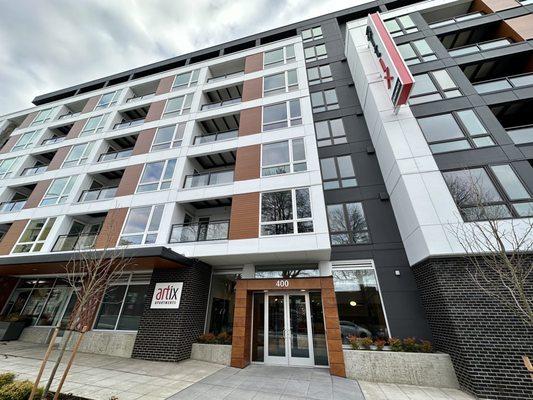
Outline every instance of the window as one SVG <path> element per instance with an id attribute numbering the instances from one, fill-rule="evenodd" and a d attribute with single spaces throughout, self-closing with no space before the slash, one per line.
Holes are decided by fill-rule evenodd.
<path id="1" fill-rule="evenodd" d="M 339 109 L 337 94 L 335 89 L 327 90 L 316 92 L 311 93 L 311 100 L 313 112 L 320 112 L 334 110 Z"/>
<path id="2" fill-rule="evenodd" d="M 307 168 L 305 153 L 304 138 L 299 138 L 280 142 L 265 144 L 262 145 L 262 176 L 268 176 L 296 172 L 305 171 Z"/>
<path id="3" fill-rule="evenodd" d="M 13 253 L 18 253 L 37 252 L 41 250 L 48 235 L 55 221 L 55 218 L 43 219 L 31 220 L 27 225 L 17 244 L 13 249 Z"/>
<path id="4" fill-rule="evenodd" d="M 298 85 L 297 70 L 290 70 L 281 73 L 268 76 L 264 76 L 263 88 L 264 96 L 272 95 L 274 94 L 290 92 L 298 89 Z"/>
<path id="5" fill-rule="evenodd" d="M 396 37 L 401 36 L 405 34 L 409 34 L 414 32 L 418 32 L 416 25 L 409 15 L 406 15 L 385 21 L 384 22 L 387 29 L 390 33 L 392 37 Z"/>
<path id="6" fill-rule="evenodd" d="M 282 191 L 261 193 L 261 235 L 264 236 L 300 233 L 313 232 L 313 224 L 311 212 L 310 192 L 308 188 L 302 188 Z"/>
<path id="7" fill-rule="evenodd" d="M 341 335 L 343 344 L 349 345 L 349 336 L 361 337 L 384 338 L 388 338 L 389 336 L 380 294 L 380 291 L 374 268 L 347 266 L 341 265 L 332 269 L 334 287 L 340 323 Z"/>
<path id="8" fill-rule="evenodd" d="M 307 62 L 311 62 L 327 58 L 327 53 L 325 44 L 320 45 L 304 48 L 305 61 Z"/>
<path id="9" fill-rule="evenodd" d="M 498 219 L 533 216 L 533 204 L 531 200 L 531 196 L 512 167 L 508 164 L 490 166 L 486 168 L 476 168 L 443 172 L 444 178 L 464 220 L 471 221 L 490 219 Z"/>
<path id="10" fill-rule="evenodd" d="M 54 180 L 51 184 L 46 194 L 42 200 L 40 206 L 52 205 L 61 204 L 66 202 L 74 184 L 77 177 L 71 176 L 72 177 L 59 178 Z"/>
<path id="11" fill-rule="evenodd" d="M 137 193 L 151 191 L 162 190 L 170 188 L 176 162 L 176 159 L 156 162 L 146 164 L 137 188 Z"/>
<path id="12" fill-rule="evenodd" d="M 120 95 L 122 91 L 122 89 L 113 92 L 107 93 L 102 95 L 99 100 L 94 110 L 98 110 L 107 108 L 112 106 L 116 104 Z"/>
<path id="13" fill-rule="evenodd" d="M 303 30 L 301 32 L 302 39 L 304 43 L 312 41 L 321 39 L 323 38 L 323 34 L 322 30 L 320 26 L 316 27 L 314 27 L 309 29 Z"/>
<path id="14" fill-rule="evenodd" d="M 134 331 L 138 329 L 139 323 L 143 312 L 150 280 L 149 274 L 127 274 L 115 280 L 112 284 L 107 287 L 99 309 L 95 324 L 93 329 L 112 330 L 125 330 Z"/>
<path id="15" fill-rule="evenodd" d="M 27 132 L 22 135 L 14 146 L 11 151 L 17 151 L 22 149 L 26 149 L 32 146 L 41 132 L 40 130 L 36 130 L 36 131 Z"/>
<path id="16" fill-rule="evenodd" d="M 184 132 L 186 124 L 182 124 L 172 125 L 158 128 L 151 148 L 151 151 L 163 150 L 171 148 L 176 148 L 181 146 Z"/>
<path id="17" fill-rule="evenodd" d="M 209 332 L 216 335 L 222 332 L 232 333 L 235 302 L 235 293 L 236 281 L 242 276 L 240 272 L 213 272 L 210 294 Z"/>
<path id="18" fill-rule="evenodd" d="M 263 131 L 278 129 L 291 126 L 301 125 L 302 123 L 300 104 L 299 98 L 285 102 L 266 106 L 263 107 L 263 117 L 262 121 Z"/>
<path id="19" fill-rule="evenodd" d="M 193 86 L 197 84 L 200 70 L 195 70 L 180 74 L 175 77 L 172 87 L 172 91 L 178 90 L 184 88 Z"/>
<path id="20" fill-rule="evenodd" d="M 323 183 L 324 190 L 353 187 L 357 186 L 357 182 L 350 154 L 349 155 L 341 156 L 320 159 Z"/>
<path id="21" fill-rule="evenodd" d="M 288 46 L 270 51 L 264 52 L 264 68 L 266 68 L 284 64 L 294 61 L 295 59 L 294 45 L 288 45 Z"/>
<path id="22" fill-rule="evenodd" d="M 473 12 L 475 13 L 466 14 L 448 19 L 439 21 L 432 23 L 428 24 L 430 28 L 435 28 L 455 23 L 473 19 L 483 16 L 485 14 L 482 12 Z"/>
<path id="23" fill-rule="evenodd" d="M 80 134 L 80 137 L 86 136 L 98 133 L 102 131 L 109 115 L 110 114 L 105 114 L 97 116 L 91 117 L 86 123 Z"/>
<path id="24" fill-rule="evenodd" d="M 19 157 L 15 157 L 15 158 L 0 160 L 0 179 L 5 179 L 10 177 L 15 171 L 18 168 L 19 164 Z"/>
<path id="25" fill-rule="evenodd" d="M 78 166 L 86 163 L 88 159 L 90 153 L 93 147 L 94 142 L 90 142 L 88 143 L 80 144 L 73 146 L 63 164 L 61 168 L 66 168 L 74 166 Z"/>
<path id="26" fill-rule="evenodd" d="M 50 120 L 51 120 L 53 112 L 56 108 L 48 108 L 50 109 L 41 110 L 37 115 L 33 121 L 31 125 L 32 126 L 36 125 L 41 124 Z"/>
<path id="27" fill-rule="evenodd" d="M 315 130 L 317 141 L 318 147 L 322 147 L 327 146 L 347 143 L 346 135 L 344 126 L 342 118 L 323 121 L 315 122 Z"/>
<path id="28" fill-rule="evenodd" d="M 308 68 L 307 71 L 309 85 L 314 85 L 322 83 L 333 81 L 330 65 L 324 65 L 318 67 Z"/>
<path id="29" fill-rule="evenodd" d="M 398 44 L 398 49 L 401 55 L 405 61 L 407 65 L 411 65 L 420 63 L 430 61 L 436 60 L 437 58 L 433 51 L 428 44 L 425 39 L 422 39 L 411 42 L 399 45 Z"/>
<path id="30" fill-rule="evenodd" d="M 156 205 L 154 206 L 150 206 L 130 209 L 129 213 L 127 218 L 119 241 L 119 245 L 127 245 L 150 244 L 155 243 L 159 228 L 164 207 L 164 205 Z"/>
<path id="31" fill-rule="evenodd" d="M 409 104 L 416 104 L 448 98 L 453 98 L 463 95 L 446 70 L 438 70 L 414 76 L 415 83 L 410 95 Z"/>
<path id="32" fill-rule="evenodd" d="M 363 208 L 362 203 L 346 203 L 342 204 L 327 205 L 327 210 L 329 225 L 330 236 L 332 245 L 366 244 L 370 243 L 370 238 Z"/>
<path id="33" fill-rule="evenodd" d="M 485 147 L 494 145 L 493 141 L 473 110 L 463 110 L 461 111 L 422 118 L 418 118 L 419 125 L 433 153 L 438 153 L 468 149 Z"/>
<path id="34" fill-rule="evenodd" d="M 188 94 L 186 95 L 169 99 L 167 101 L 163 115 L 164 118 L 168 118 L 186 114 L 190 112 L 193 94 Z"/>

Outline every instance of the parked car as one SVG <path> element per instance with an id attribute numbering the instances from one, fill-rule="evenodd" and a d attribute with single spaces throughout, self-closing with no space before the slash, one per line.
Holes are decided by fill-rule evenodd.
<path id="1" fill-rule="evenodd" d="M 347 338 L 351 336 L 362 337 L 372 337 L 372 333 L 367 329 L 349 321 L 342 321 L 341 319 L 340 323 L 341 331 L 341 335 L 343 342 L 347 342 L 348 340 Z"/>

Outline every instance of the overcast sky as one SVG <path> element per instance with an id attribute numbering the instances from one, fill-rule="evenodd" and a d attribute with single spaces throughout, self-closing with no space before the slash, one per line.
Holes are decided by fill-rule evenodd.
<path id="1" fill-rule="evenodd" d="M 182 54 L 326 13 L 361 4 L 363 0 L 124 0 L 0 0 L 0 115 L 33 106 L 30 102 L 35 96 Z"/>

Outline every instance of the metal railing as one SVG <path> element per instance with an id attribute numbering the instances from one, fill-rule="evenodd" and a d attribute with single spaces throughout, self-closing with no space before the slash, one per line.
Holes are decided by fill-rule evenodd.
<path id="1" fill-rule="evenodd" d="M 195 242 L 202 241 L 223 240 L 228 239 L 229 227 L 230 220 L 223 221 L 214 221 L 205 223 L 177 224 L 173 225 L 172 228 L 169 243 L 174 243 Z"/>
<path id="2" fill-rule="evenodd" d="M 513 127 L 505 128 L 508 134 L 515 144 L 533 143 L 533 124 L 525 125 Z"/>
<path id="3" fill-rule="evenodd" d="M 431 28 L 435 28 L 452 24 L 456 22 L 460 22 L 473 19 L 480 17 L 484 15 L 482 12 L 473 12 L 475 13 L 471 13 L 465 14 L 451 18 L 439 21 L 429 24 L 430 29 Z"/>
<path id="4" fill-rule="evenodd" d="M 79 250 L 90 249 L 94 247 L 98 233 L 91 233 L 89 234 L 82 234 L 64 235 L 60 235 L 56 241 L 52 249 L 52 252 L 61 251 L 66 251 Z"/>
<path id="5" fill-rule="evenodd" d="M 59 137 L 53 137 L 42 141 L 41 145 L 45 145 L 57 143 L 61 142 L 65 140 L 66 136 L 61 136 Z"/>
<path id="6" fill-rule="evenodd" d="M 191 188 L 222 184 L 232 183 L 234 179 L 234 170 L 225 170 L 216 172 L 187 175 L 185 181 L 184 188 Z"/>
<path id="7" fill-rule="evenodd" d="M 145 119 L 144 118 L 140 118 L 134 120 L 121 122 L 116 124 L 113 126 L 113 130 L 121 129 L 125 129 L 125 128 L 138 126 L 143 124 Z"/>
<path id="8" fill-rule="evenodd" d="M 79 202 L 86 202 L 100 200 L 113 198 L 115 197 L 118 186 L 112 187 L 106 187 L 97 189 L 85 190 L 82 192 L 78 201 Z"/>
<path id="9" fill-rule="evenodd" d="M 502 90 L 533 85 L 533 73 L 527 73 L 523 74 L 483 81 L 474 83 L 473 85 L 477 92 L 481 94 L 486 93 Z"/>
<path id="10" fill-rule="evenodd" d="M 63 115 L 58 118 L 59 120 L 62 119 L 68 118 L 75 117 L 81 114 L 81 112 L 79 112 L 71 113 L 73 112 L 69 113 Z"/>
<path id="11" fill-rule="evenodd" d="M 460 47 L 448 50 L 448 53 L 452 56 L 460 56 L 493 49 L 506 46 L 512 44 L 511 40 L 507 38 L 498 39 L 474 44 Z"/>
<path id="12" fill-rule="evenodd" d="M 142 100 L 151 98 L 155 96 L 155 93 L 152 93 L 144 95 L 140 96 L 137 96 L 131 97 L 126 100 L 126 103 L 128 103 Z"/>
<path id="13" fill-rule="evenodd" d="M 206 110 L 218 108 L 241 103 L 242 100 L 239 96 L 238 98 L 234 98 L 219 102 L 209 103 L 202 105 L 201 110 Z"/>
<path id="14" fill-rule="evenodd" d="M 132 154 L 133 148 L 128 148 L 130 149 L 125 149 L 101 154 L 98 159 L 98 162 L 108 161 L 112 161 L 112 160 L 130 157 Z"/>
<path id="15" fill-rule="evenodd" d="M 196 136 L 194 139 L 193 145 L 209 143 L 216 141 L 231 139 L 238 137 L 238 130 L 230 130 L 228 131 L 224 131 L 200 136 Z"/>
<path id="16" fill-rule="evenodd" d="M 14 201 L 4 202 L 0 203 L 0 212 L 7 212 L 18 211 L 22 209 L 26 203 L 26 200 L 17 200 L 19 201 Z"/>
<path id="17" fill-rule="evenodd" d="M 22 171 L 21 176 L 28 176 L 35 175 L 43 173 L 47 171 L 48 165 L 43 165 L 45 166 L 39 166 L 26 168 Z"/>
<path id="18" fill-rule="evenodd" d="M 236 77 L 245 75 L 244 74 L 244 71 L 237 71 L 239 72 L 235 72 L 217 76 L 216 77 L 212 77 L 207 79 L 207 83 L 217 82 Z"/>

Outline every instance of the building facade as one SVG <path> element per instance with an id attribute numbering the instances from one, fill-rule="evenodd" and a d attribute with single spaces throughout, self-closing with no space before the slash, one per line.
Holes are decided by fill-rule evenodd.
<path id="1" fill-rule="evenodd" d="M 192 343 L 203 333 L 232 333 L 232 366 L 243 367 L 251 363 L 329 367 L 332 374 L 344 376 L 343 348 L 351 336 L 418 338 L 432 340 L 437 350 L 450 353 L 461 385 L 479 397 L 509 399 L 533 398 L 533 384 L 521 362 L 521 355 L 533 353 L 533 334 L 510 311 L 495 303 L 470 280 L 463 250 L 452 230 L 484 218 L 477 204 L 458 196 L 454 185 L 473 175 L 488 194 L 483 206 L 499 217 L 525 227 L 533 214 L 533 101 L 533 1 L 458 0 L 398 1 L 379 0 L 34 98 L 32 108 L 0 117 L 0 234 L 0 306 L 3 314 L 27 314 L 32 320 L 21 339 L 46 344 L 54 326 L 67 320 L 76 300 L 71 286 L 65 283 L 64 266 L 78 251 L 122 249 L 132 261 L 126 272 L 105 291 L 85 342 L 90 350 L 154 360 L 180 361 L 189 357 Z M 395 110 L 387 90 L 388 80 L 367 35 L 368 14 L 378 12 L 415 80 L 409 103 Z M 179 307 L 157 306 L 157 293 L 162 288 L 180 289 Z M 525 289 L 532 294 L 531 280 Z"/>

